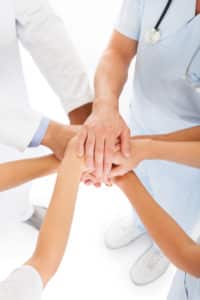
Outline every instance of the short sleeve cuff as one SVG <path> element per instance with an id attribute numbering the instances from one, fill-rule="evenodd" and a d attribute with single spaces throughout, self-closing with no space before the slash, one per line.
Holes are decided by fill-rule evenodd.
<path id="1" fill-rule="evenodd" d="M 127 28 L 118 23 L 116 23 L 115 26 L 115 30 L 126 37 L 133 40 L 138 41 L 139 39 L 139 33 L 134 32 L 136 33 L 134 33 L 128 30 L 127 29 Z"/>
<path id="2" fill-rule="evenodd" d="M 127 37 L 131 39 L 136 40 L 138 41 L 140 37 L 141 26 L 143 9 L 143 0 L 124 0 L 123 3 L 121 10 L 116 22 L 115 23 L 115 30 Z"/>

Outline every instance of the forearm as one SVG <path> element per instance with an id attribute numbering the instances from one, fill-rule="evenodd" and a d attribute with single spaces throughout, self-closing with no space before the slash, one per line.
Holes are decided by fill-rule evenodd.
<path id="1" fill-rule="evenodd" d="M 56 271 L 62 259 L 68 238 L 70 230 L 75 204 L 76 197 L 81 174 L 81 161 L 74 155 L 68 155 L 63 161 L 59 169 L 58 176 L 54 192 L 52 198 L 43 226 L 42 226 L 35 252 L 31 259 L 26 263 L 35 267 L 41 275 L 45 285 Z"/>
<path id="2" fill-rule="evenodd" d="M 39 177 L 45 176 L 57 170 L 59 163 L 57 159 L 52 155 L 47 156 L 38 158 L 23 160 L 21 160 L 13 162 L 4 163 L 0 165 L 0 172 L 1 176 L 0 185 L 0 191 L 3 191 L 12 188 L 30 181 Z"/>
<path id="3" fill-rule="evenodd" d="M 169 142 L 155 141 L 151 141 L 150 140 L 148 149 L 146 149 L 146 159 L 151 159 L 164 160 L 179 163 L 198 168 L 200 168 L 200 141 L 194 142 Z"/>
<path id="4" fill-rule="evenodd" d="M 42 145 L 47 147 L 53 151 L 53 152 L 59 160 L 63 160 L 64 153 L 69 142 L 79 131 L 80 130 L 80 126 L 69 126 L 58 123 L 54 121 L 50 121 L 48 128 L 42 141 Z"/>
<path id="5" fill-rule="evenodd" d="M 143 139 L 150 138 L 154 140 L 161 141 L 175 141 L 179 142 L 186 141 L 200 141 L 200 126 L 195 126 L 197 127 L 194 127 L 178 131 L 166 134 L 154 135 L 146 135 L 133 137 L 133 139 L 137 139 L 139 138 Z"/>
<path id="6" fill-rule="evenodd" d="M 92 111 L 92 103 L 90 103 L 76 109 L 69 113 L 69 118 L 72 125 L 82 125 L 86 120 L 88 118 Z"/>
<path id="7" fill-rule="evenodd" d="M 200 276 L 200 249 L 184 232 L 170 216 L 154 201 L 145 189 L 139 180 L 133 172 L 131 172 L 121 178 L 116 179 L 116 183 L 120 188 L 126 195 L 136 210 L 142 221 L 152 237 L 170 260 L 178 267 L 183 270 L 195 276 Z"/>
<path id="8" fill-rule="evenodd" d="M 121 55 L 116 52 L 118 51 L 111 49 L 105 50 L 105 52 L 101 60 L 96 72 L 95 81 L 95 97 L 94 108 L 101 106 L 105 105 L 118 110 L 118 100 L 124 85 L 127 79 L 129 63 L 123 59 Z"/>

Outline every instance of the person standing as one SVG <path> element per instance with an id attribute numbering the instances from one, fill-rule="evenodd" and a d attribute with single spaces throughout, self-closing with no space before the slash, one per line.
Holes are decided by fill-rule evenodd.
<path id="1" fill-rule="evenodd" d="M 92 114 L 87 120 L 79 135 L 78 151 L 79 155 L 86 154 L 87 165 L 96 168 L 96 176 L 99 181 L 106 181 L 111 170 L 113 155 L 116 142 L 120 144 L 122 154 L 126 157 L 130 157 L 130 132 L 119 111 L 119 98 L 128 76 L 128 70 L 133 59 L 136 58 L 136 65 L 133 86 L 133 96 L 130 102 L 131 136 L 164 134 L 199 125 L 200 121 L 200 95 L 198 91 L 200 84 L 200 49 L 199 26 L 200 1 L 174 0 L 170 1 L 164 0 L 149 1 L 141 0 L 124 0 L 115 28 L 108 46 L 103 55 L 96 73 L 95 86 L 95 97 Z M 148 191 L 156 200 L 178 223 L 189 234 L 198 220 L 197 216 L 199 209 L 200 171 L 189 167 L 157 161 L 143 162 L 136 170 L 138 176 Z M 136 285 L 145 285 L 159 278 L 168 269 L 169 261 L 157 246 L 152 242 L 152 246 L 144 251 L 131 269 L 131 278 Z M 147 231 L 137 216 L 134 212 L 131 220 L 123 219 L 111 226 L 105 236 L 106 245 L 110 248 L 115 249 L 126 246 L 140 238 Z"/>
<path id="2" fill-rule="evenodd" d="M 61 101 L 64 110 L 69 117 L 72 124 L 82 124 L 89 114 L 91 109 L 92 94 L 89 85 L 88 76 L 79 56 L 66 30 L 63 22 L 55 13 L 47 0 L 11 0 L 5 1 L 1 0 L 1 4 L 2 8 L 0 12 L 1 18 L 0 34 L 1 38 L 0 51 L 0 61 L 1 65 L 0 76 L 0 158 L 1 162 L 22 158 L 24 154 L 18 154 L 29 148 L 36 147 L 43 145 L 51 149 L 60 160 L 62 158 L 68 141 L 77 131 L 76 127 L 72 127 L 57 123 L 47 118 L 40 113 L 32 110 L 29 104 L 28 95 L 24 81 L 22 69 L 18 42 L 20 41 L 30 54 L 44 76 Z M 39 230 L 46 211 L 44 207 L 31 206 L 29 199 L 30 185 L 24 185 L 23 187 L 11 190 L 0 194 L 1 218 L 2 221 L 25 221 Z"/>

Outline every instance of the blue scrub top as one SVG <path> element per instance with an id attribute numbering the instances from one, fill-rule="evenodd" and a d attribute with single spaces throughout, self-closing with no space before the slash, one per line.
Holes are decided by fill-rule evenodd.
<path id="1" fill-rule="evenodd" d="M 134 81 L 133 86 L 133 99 L 131 99 L 131 116 L 132 120 L 136 120 L 146 134 L 164 133 L 194 126 L 200 124 L 200 95 L 195 87 L 200 86 L 200 36 L 199 32 L 200 24 L 200 15 L 195 16 L 196 0 L 174 0 L 160 27 L 161 36 L 161 40 L 157 43 L 153 45 L 146 42 L 145 37 L 146 33 L 154 27 L 162 12 L 166 4 L 167 0 L 156 0 L 152 1 L 144 0 L 125 0 L 119 17 L 116 24 L 116 30 L 127 37 L 138 41 L 138 49 L 136 59 L 136 64 Z"/>

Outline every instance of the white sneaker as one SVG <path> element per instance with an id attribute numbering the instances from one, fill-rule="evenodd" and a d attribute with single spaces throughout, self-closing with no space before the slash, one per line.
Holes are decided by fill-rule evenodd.
<path id="1" fill-rule="evenodd" d="M 47 208 L 39 206 L 34 206 L 34 212 L 32 216 L 26 221 L 24 222 L 27 224 L 31 226 L 37 230 L 39 231 L 40 230 L 46 214 L 47 210 Z"/>
<path id="2" fill-rule="evenodd" d="M 159 278 L 166 272 L 168 268 L 170 263 L 169 261 L 164 255 L 161 251 L 154 246 L 153 246 L 143 254 L 136 262 L 133 266 L 130 272 L 131 279 L 135 285 L 146 285 L 153 282 Z"/>
<path id="3" fill-rule="evenodd" d="M 110 226 L 105 234 L 105 245 L 110 249 L 120 249 L 120 248 L 128 246 L 129 244 L 133 242 L 137 239 L 141 237 L 146 233 L 145 230 L 140 228 L 136 226 L 133 218 L 125 217 L 114 223 Z"/>

